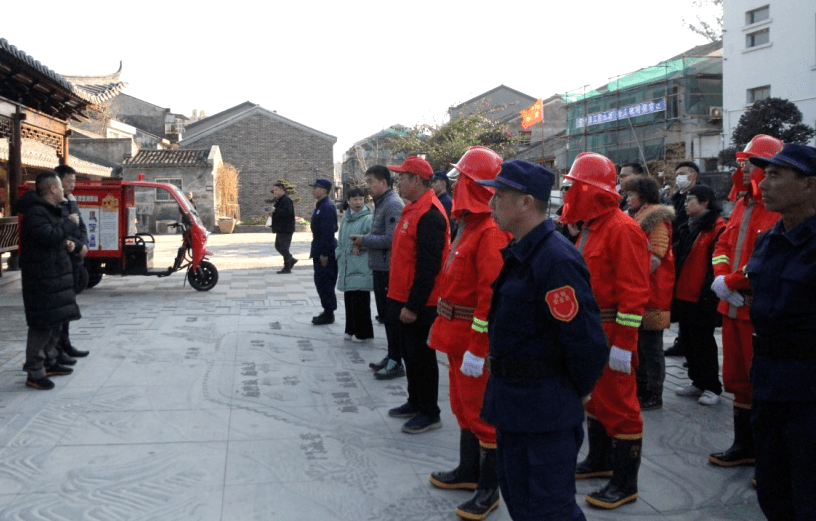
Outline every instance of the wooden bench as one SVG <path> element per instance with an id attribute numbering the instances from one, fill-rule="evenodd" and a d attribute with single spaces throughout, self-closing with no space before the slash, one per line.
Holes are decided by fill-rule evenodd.
<path id="1" fill-rule="evenodd" d="M 16 251 L 18 248 L 18 218 L 15 216 L 11 217 L 4 217 L 0 218 L 0 256 L 4 253 Z M 2 276 L 3 267 L 2 266 L 2 261 L 0 261 L 0 276 Z"/>

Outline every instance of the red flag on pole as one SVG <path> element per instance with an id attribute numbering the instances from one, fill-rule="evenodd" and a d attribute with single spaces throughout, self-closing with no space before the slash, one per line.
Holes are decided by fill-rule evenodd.
<path id="1" fill-rule="evenodd" d="M 543 114 L 542 99 L 538 99 L 530 108 L 520 111 L 520 114 L 522 118 L 521 126 L 525 130 L 536 123 L 543 121 Z"/>

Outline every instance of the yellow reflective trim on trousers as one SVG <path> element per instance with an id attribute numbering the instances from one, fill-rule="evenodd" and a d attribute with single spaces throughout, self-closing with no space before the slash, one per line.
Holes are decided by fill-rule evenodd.
<path id="1" fill-rule="evenodd" d="M 628 326 L 636 328 L 640 327 L 642 320 L 642 315 L 627 314 L 618 312 L 616 318 L 616 323 L 626 326 Z"/>
<path id="2" fill-rule="evenodd" d="M 716 264 L 720 264 L 722 263 L 727 264 L 731 263 L 727 255 L 719 255 L 721 256 L 717 256 L 712 259 L 712 265 Z"/>

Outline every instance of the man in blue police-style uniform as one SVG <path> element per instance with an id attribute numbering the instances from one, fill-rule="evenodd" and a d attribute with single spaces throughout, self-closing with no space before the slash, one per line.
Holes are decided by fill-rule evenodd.
<path id="1" fill-rule="evenodd" d="M 334 324 L 334 312 L 337 308 L 337 302 L 335 290 L 338 274 L 338 268 L 335 253 L 337 245 L 335 234 L 338 230 L 337 215 L 336 208 L 328 196 L 332 188 L 332 183 L 326 179 L 317 179 L 313 184 L 309 185 L 313 190 L 313 195 L 317 201 L 316 206 L 311 218 L 310 228 L 314 238 L 311 243 L 310 256 L 313 260 L 314 268 L 314 282 L 323 308 L 323 312 L 311 320 L 314 325 Z"/>
<path id="2" fill-rule="evenodd" d="M 773 158 L 751 157 L 750 162 L 765 170 L 765 177 L 759 186 L 767 210 L 781 213 L 782 217 L 772 229 L 760 236 L 745 271 L 750 280 L 753 293 L 750 315 L 754 330 L 751 375 L 753 395 L 751 416 L 755 447 L 758 501 L 769 520 L 816 520 L 816 148 L 788 143 Z"/>
<path id="3" fill-rule="evenodd" d="M 489 364 L 490 376 L 485 393 L 481 416 L 497 428 L 497 465 L 501 490 L 511 516 L 515 521 L 536 519 L 583 520 L 584 516 L 575 499 L 575 471 L 577 455 L 582 443 L 584 412 L 582 401 L 588 398 L 609 357 L 609 349 L 585 263 L 576 249 L 562 234 L 555 232 L 554 224 L 547 216 L 547 205 L 555 175 L 544 167 L 525 161 L 506 161 L 496 179 L 477 182 L 497 189 L 490 202 L 492 214 L 501 229 L 512 233 L 514 240 L 503 250 L 504 265 L 495 283 L 488 320 L 490 345 Z"/>

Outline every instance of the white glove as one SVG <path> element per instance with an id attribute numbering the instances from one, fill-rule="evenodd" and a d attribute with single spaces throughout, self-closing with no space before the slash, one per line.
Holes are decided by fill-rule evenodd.
<path id="1" fill-rule="evenodd" d="M 725 301 L 734 306 L 739 307 L 744 304 L 744 297 L 739 293 L 728 288 L 724 280 L 725 276 L 721 275 L 721 276 L 716 277 L 711 286 L 712 291 L 714 291 L 718 298 Z"/>
<path id="2" fill-rule="evenodd" d="M 482 376 L 485 359 L 474 355 L 468 351 L 464 355 L 462 364 L 460 370 L 463 374 L 473 377 L 478 377 Z"/>
<path id="3" fill-rule="evenodd" d="M 730 304 L 736 307 L 741 307 L 744 303 L 745 300 L 743 295 L 737 292 L 733 292 L 724 299 Z"/>
<path id="4" fill-rule="evenodd" d="M 609 365 L 612 370 L 628 374 L 631 373 L 631 361 L 632 353 L 612 345 L 610 352 Z"/>
<path id="5" fill-rule="evenodd" d="M 715 293 L 720 300 L 727 300 L 731 293 L 734 293 L 727 286 L 724 280 L 725 276 L 721 275 L 715 278 L 711 286 L 711 290 Z"/>

